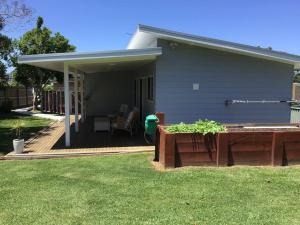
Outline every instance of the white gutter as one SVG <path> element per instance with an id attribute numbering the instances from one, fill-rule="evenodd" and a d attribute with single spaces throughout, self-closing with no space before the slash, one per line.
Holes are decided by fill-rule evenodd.
<path id="1" fill-rule="evenodd" d="M 117 50 L 110 51 L 92 52 L 87 52 L 81 53 L 77 52 L 67 53 L 40 54 L 34 55 L 23 55 L 18 58 L 18 63 L 22 64 L 38 62 L 60 62 L 65 61 L 65 62 L 77 60 L 81 60 L 102 59 L 118 58 L 127 57 L 152 56 L 158 56 L 162 54 L 162 49 L 160 48 L 147 48 L 143 49 Z"/>

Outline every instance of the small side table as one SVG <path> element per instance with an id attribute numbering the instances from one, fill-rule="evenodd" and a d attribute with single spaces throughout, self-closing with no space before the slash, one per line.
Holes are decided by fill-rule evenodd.
<path id="1" fill-rule="evenodd" d="M 110 119 L 107 117 L 95 117 L 94 120 L 94 129 L 95 133 L 97 131 L 110 131 Z"/>

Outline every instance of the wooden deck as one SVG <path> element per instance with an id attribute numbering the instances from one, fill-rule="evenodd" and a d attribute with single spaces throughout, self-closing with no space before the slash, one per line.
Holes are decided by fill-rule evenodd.
<path id="1" fill-rule="evenodd" d="M 45 129 L 40 132 L 33 138 L 27 141 L 25 145 L 25 153 L 21 154 L 16 154 L 12 152 L 7 155 L 7 158 L 32 158 L 35 156 L 43 157 L 41 156 L 53 156 L 81 155 L 117 153 L 151 152 L 154 151 L 154 146 L 147 144 L 143 137 L 143 132 L 131 137 L 127 132 L 121 132 L 117 133 L 112 136 L 109 132 L 93 132 L 93 118 L 88 118 L 85 123 L 80 124 L 79 131 L 77 134 L 74 129 L 74 119 L 72 116 L 71 121 L 71 146 L 67 148 L 64 145 L 64 121 L 53 123 L 50 127 Z"/>

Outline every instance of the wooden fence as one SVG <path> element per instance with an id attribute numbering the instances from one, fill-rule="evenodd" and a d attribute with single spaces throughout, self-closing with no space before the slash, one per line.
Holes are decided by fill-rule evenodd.
<path id="1" fill-rule="evenodd" d="M 64 91 L 58 90 L 56 91 L 44 91 L 42 95 L 41 111 L 45 112 L 60 114 L 64 114 L 65 112 L 64 99 Z M 70 112 L 71 114 L 74 113 L 75 109 L 75 101 L 74 94 L 75 93 L 71 92 L 70 99 Z M 80 91 L 78 94 L 78 102 L 79 100 L 78 109 L 80 113 L 81 107 Z"/>
<path id="2" fill-rule="evenodd" d="M 18 108 L 30 106 L 33 104 L 33 99 L 32 90 L 31 88 L 21 87 L 6 87 L 0 89 L 0 106 L 4 101 L 8 100 L 12 102 L 12 107 L 14 108 Z"/>

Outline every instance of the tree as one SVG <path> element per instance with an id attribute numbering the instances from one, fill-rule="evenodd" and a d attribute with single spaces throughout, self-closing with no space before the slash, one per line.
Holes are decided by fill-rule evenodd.
<path id="1" fill-rule="evenodd" d="M 294 77 L 293 82 L 296 83 L 300 83 L 300 70 L 295 70 L 294 73 Z"/>
<path id="2" fill-rule="evenodd" d="M 18 41 L 16 45 L 17 46 L 16 53 L 23 55 L 41 54 L 52 53 L 56 53 L 71 52 L 75 50 L 75 46 L 69 44 L 69 40 L 59 33 L 52 35 L 52 31 L 43 25 L 43 17 L 38 17 L 35 28 L 25 33 Z M 44 88 L 48 85 L 55 80 L 59 82 L 63 81 L 63 74 L 59 72 L 52 71 L 28 65 L 17 64 L 15 60 L 14 66 L 16 67 L 14 78 L 17 82 L 26 86 L 31 86 L 33 89 L 33 110 L 37 109 L 41 101 L 41 95 Z"/>
<path id="3" fill-rule="evenodd" d="M 11 43 L 12 45 L 11 39 L 4 35 L 3 36 L 0 32 L 0 87 L 5 86 L 7 82 L 6 71 L 6 65 L 9 64 L 9 55 L 12 50 L 12 48 Z"/>
<path id="4" fill-rule="evenodd" d="M 28 22 L 30 17 L 32 14 L 32 10 L 25 5 L 21 0 L 13 0 L 15 1 L 9 0 L 10 1 L 4 0 L 0 0 L 0 32 L 7 26 L 10 25 L 15 24 L 19 22 Z M 0 33 L 0 82 L 0 86 L 5 86 L 7 82 L 6 71 L 6 67 L 10 65 L 11 64 L 9 56 L 13 49 L 12 44 L 12 40 L 8 37 L 7 36 Z"/>
<path id="5" fill-rule="evenodd" d="M 0 0 L 0 30 L 2 30 L 5 26 L 15 24 L 22 22 L 28 22 L 31 20 L 32 10 L 25 4 L 24 4 L 22 0 Z"/>

